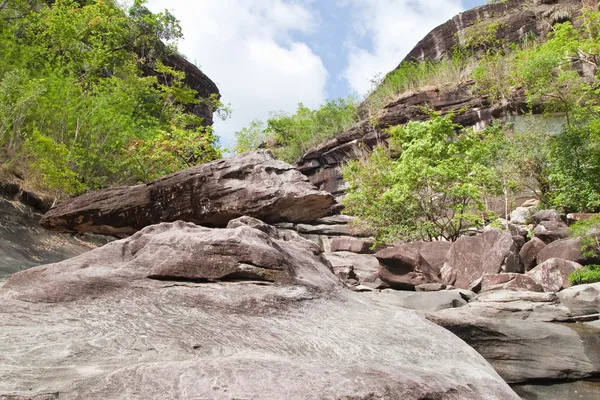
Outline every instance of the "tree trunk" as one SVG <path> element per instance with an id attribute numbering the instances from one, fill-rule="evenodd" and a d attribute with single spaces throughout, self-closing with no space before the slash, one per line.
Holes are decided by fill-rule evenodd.
<path id="1" fill-rule="evenodd" d="M 5 7 L 8 1 L 9 0 L 3 0 L 1 4 L 0 5 L 0 11 L 2 11 Z"/>

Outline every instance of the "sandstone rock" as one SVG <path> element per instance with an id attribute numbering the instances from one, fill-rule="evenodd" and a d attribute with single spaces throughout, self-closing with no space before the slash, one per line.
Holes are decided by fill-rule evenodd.
<path id="1" fill-rule="evenodd" d="M 580 239 L 563 239 L 550 243 L 539 252 L 537 256 L 537 263 L 540 264 L 552 258 L 557 258 L 577 262 L 584 265 L 587 264 L 584 256 L 582 256 Z"/>
<path id="2" fill-rule="evenodd" d="M 268 151 L 258 151 L 197 166 L 159 179 L 145 185 L 114 188 L 85 194 L 60 204 L 48 212 L 42 220 L 42 225 L 49 229 L 64 232 L 89 232 L 105 234 L 132 234 L 146 226 L 161 222 L 171 222 L 179 220 L 210 226 L 224 227 L 231 220 L 244 215 L 251 216 L 269 222 L 307 222 L 326 215 L 334 201 L 330 194 L 317 191 L 305 177 L 288 164 L 278 161 Z"/>
<path id="3" fill-rule="evenodd" d="M 558 240 L 565 239 L 569 237 L 567 225 L 561 221 L 541 221 L 534 229 L 534 234 L 539 238 L 546 243 L 550 243 Z"/>
<path id="4" fill-rule="evenodd" d="M 346 251 L 361 254 L 368 254 L 372 252 L 371 248 L 372 248 L 374 244 L 374 240 L 370 239 L 362 239 L 351 237 L 337 237 L 332 240 L 331 249 L 332 252 Z"/>
<path id="5" fill-rule="evenodd" d="M 409 246 L 404 245 L 400 245 L 392 248 L 388 248 L 378 251 L 375 255 L 379 261 L 380 265 L 379 270 L 379 278 L 386 283 L 392 288 L 402 290 L 414 290 L 415 286 L 421 285 L 427 283 L 438 283 L 440 280 L 435 269 L 431 267 L 418 251 Z"/>
<path id="6" fill-rule="evenodd" d="M 536 225 L 541 223 L 542 222 L 562 222 L 562 220 L 559 215 L 557 211 L 553 210 L 543 210 L 536 212 L 533 216 L 533 221 Z"/>
<path id="7" fill-rule="evenodd" d="M 520 320 L 527 320 L 549 322 L 558 322 L 569 321 L 572 315 L 569 309 L 561 304 L 560 300 L 555 293 L 550 293 L 494 290 L 479 294 L 474 299 L 470 300 L 468 307 L 465 308 L 465 317 L 472 315 L 476 317 L 481 317 L 499 319 L 510 318 Z"/>
<path id="8" fill-rule="evenodd" d="M 373 296 L 343 290 L 326 262 L 296 241 L 272 238 L 260 228 L 250 228 L 255 220 L 235 221 L 236 228 L 210 229 L 179 222 L 147 227 L 131 237 L 58 264 L 39 267 L 14 275 L 0 290 L 0 318 L 2 322 L 0 396 L 35 396 L 55 392 L 60 398 L 103 399 L 121 398 L 150 400 L 170 398 L 255 399 L 419 399 L 462 400 L 519 400 L 507 385 L 482 357 L 458 338 L 415 314 L 388 302 L 395 295 Z M 270 275 L 278 284 L 264 282 Z"/>
<path id="9" fill-rule="evenodd" d="M 504 274 L 484 275 L 481 280 L 479 292 L 483 293 L 484 292 L 495 290 L 519 291 L 534 292 L 542 292 L 544 291 L 543 287 L 530 277 L 521 274 L 509 273 Z"/>
<path id="10" fill-rule="evenodd" d="M 600 382 L 586 381 L 565 382 L 561 381 L 554 383 L 549 382 L 536 384 L 537 383 L 512 385 L 513 389 L 520 395 L 523 400 L 576 400 L 597 400 L 600 392 Z"/>
<path id="11" fill-rule="evenodd" d="M 582 266 L 574 262 L 556 258 L 543 262 L 527 273 L 527 276 L 531 278 L 541 286 L 542 286 L 545 292 L 558 292 L 561 290 L 570 286 L 569 279 L 568 281 L 569 275 L 577 269 L 581 269 Z"/>
<path id="12" fill-rule="evenodd" d="M 429 284 L 424 284 L 416 286 L 415 289 L 418 292 L 433 292 L 445 290 L 449 287 L 448 286 L 442 283 L 427 283 Z"/>
<path id="13" fill-rule="evenodd" d="M 404 246 L 417 250 L 425 260 L 434 270 L 436 275 L 440 275 L 443 266 L 448 253 L 453 244 L 452 242 L 442 241 L 436 241 L 432 242 L 413 242 L 404 244 Z"/>
<path id="14" fill-rule="evenodd" d="M 110 242 L 113 238 L 103 236 L 86 234 L 81 235 L 63 234 L 47 231 L 39 226 L 41 215 L 33 208 L 17 201 L 13 201 L 0 197 L 0 279 L 6 278 L 13 273 L 43 264 L 58 262 L 81 254 Z"/>
<path id="15" fill-rule="evenodd" d="M 335 253 L 325 253 L 324 255 L 332 265 L 334 269 L 339 268 L 346 268 L 352 270 L 351 278 L 357 279 L 360 284 L 376 289 L 387 287 L 388 286 L 382 283 L 378 278 L 379 263 L 376 257 L 372 255 L 357 254 L 349 252 L 337 252 Z"/>
<path id="16" fill-rule="evenodd" d="M 510 213 L 510 221 L 514 224 L 518 224 L 523 225 L 528 224 L 532 217 L 535 213 L 535 207 L 518 207 Z"/>
<path id="17" fill-rule="evenodd" d="M 463 236 L 456 241 L 448 253 L 444 266 L 440 272 L 444 283 L 460 288 L 466 289 L 470 288 L 471 283 L 485 275 L 496 274 L 503 272 L 521 272 L 522 268 L 519 257 L 517 247 L 510 233 L 494 230 L 490 230 L 476 236 Z"/>
<path id="18" fill-rule="evenodd" d="M 368 294 L 369 297 L 400 308 L 428 312 L 434 312 L 451 308 L 459 308 L 467 305 L 467 301 L 464 297 L 460 290 L 451 290 L 435 292 L 413 292 L 385 289 L 384 291 Z"/>
<path id="19" fill-rule="evenodd" d="M 577 222 L 588 219 L 595 216 L 599 215 L 600 214 L 588 213 L 571 213 L 567 215 L 567 221 L 569 225 L 571 225 Z"/>
<path id="20" fill-rule="evenodd" d="M 537 199 L 528 199 L 520 206 L 523 207 L 528 208 L 533 207 L 538 207 L 540 203 L 541 202 Z"/>
<path id="21" fill-rule="evenodd" d="M 534 237 L 533 239 L 525 244 L 519 253 L 521 260 L 524 265 L 526 271 L 533 269 L 537 264 L 537 258 L 540 251 L 544 249 L 546 245 L 540 238 Z"/>
<path id="22" fill-rule="evenodd" d="M 590 284 L 580 285 L 568 288 L 557 294 L 562 304 L 568 308 L 574 316 L 578 316 L 594 314 L 600 314 L 600 283 Z"/>
<path id="23" fill-rule="evenodd" d="M 600 330 L 582 327 L 575 324 L 568 325 L 531 321 L 522 321 L 514 319 L 495 319 L 479 317 L 476 313 L 466 314 L 466 307 L 456 309 L 448 309 L 437 312 L 428 318 L 453 332 L 484 356 L 507 382 L 512 383 L 545 380 L 576 380 L 595 377 L 600 374 L 600 346 L 597 340 Z"/>
<path id="24" fill-rule="evenodd" d="M 272 238 L 266 233 L 242 224 L 234 229 L 217 229 L 205 228 L 179 221 L 174 223 L 165 223 L 147 227 L 127 239 L 111 243 L 104 247 L 60 263 L 35 268 L 12 275 L 2 289 L 17 299 L 38 302 L 62 302 L 104 296 L 124 287 L 135 287 L 136 283 L 149 280 L 201 282 L 247 280 L 306 285 L 316 290 L 330 290 L 341 286 L 341 282 L 335 277 L 328 262 L 320 256 L 320 248 L 307 246 L 306 242 L 289 241 Z"/>

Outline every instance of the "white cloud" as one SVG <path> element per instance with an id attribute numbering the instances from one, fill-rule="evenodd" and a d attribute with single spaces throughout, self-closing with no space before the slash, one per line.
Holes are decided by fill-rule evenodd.
<path id="1" fill-rule="evenodd" d="M 271 111 L 294 111 L 299 101 L 309 106 L 316 106 L 324 101 L 327 72 L 320 58 L 304 43 L 292 40 L 289 35 L 294 32 L 310 33 L 316 29 L 315 17 L 303 2 L 286 0 L 150 0 L 148 4 L 150 9 L 156 12 L 166 8 L 172 11 L 181 22 L 185 38 L 179 45 L 180 51 L 199 66 L 219 86 L 224 102 L 232 104 L 233 116 L 228 122 L 216 121 L 215 128 L 225 146 L 230 145 L 234 133 L 254 119 L 266 119 Z"/>
<path id="2" fill-rule="evenodd" d="M 340 0 L 340 4 L 350 4 L 354 9 L 353 31 L 347 44 L 348 50 L 348 66 L 344 74 L 352 89 L 361 94 L 365 94 L 371 86 L 370 80 L 379 74 L 383 75 L 395 68 L 411 49 L 431 30 L 463 10 L 461 0 Z M 372 43 L 372 48 L 358 44 L 366 39 Z"/>

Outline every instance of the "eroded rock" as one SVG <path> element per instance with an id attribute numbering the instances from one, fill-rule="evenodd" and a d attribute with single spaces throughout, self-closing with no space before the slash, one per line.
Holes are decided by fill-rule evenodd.
<path id="1" fill-rule="evenodd" d="M 379 261 L 380 265 L 379 272 L 379 278 L 392 288 L 402 290 L 415 290 L 415 286 L 430 283 L 440 283 L 438 272 L 421 256 L 420 252 L 408 245 L 400 245 L 392 248 L 388 248 L 378 251 L 375 255 Z"/>
<path id="2" fill-rule="evenodd" d="M 574 262 L 557 258 L 553 258 L 540 264 L 526 274 L 541 286 L 545 292 L 558 292 L 570 286 L 569 279 L 568 281 L 569 275 L 577 269 L 581 269 L 582 266 Z"/>
<path id="3" fill-rule="evenodd" d="M 456 241 L 448 253 L 444 266 L 440 272 L 444 283 L 460 288 L 469 289 L 472 283 L 486 275 L 492 275 L 501 273 L 522 272 L 522 267 L 518 252 L 518 248 L 510 233 L 492 229 L 476 236 L 463 236 Z"/>
<path id="4" fill-rule="evenodd" d="M 257 151 L 200 165 L 163 177 L 145 185 L 113 188 L 85 194 L 60 204 L 45 215 L 41 223 L 45 228 L 62 232 L 91 232 L 111 235 L 120 234 L 132 234 L 146 226 L 162 222 L 170 222 L 181 220 L 207 226 L 224 227 L 230 220 L 246 215 L 270 222 L 290 221 L 295 222 L 307 222 L 326 215 L 334 202 L 333 197 L 328 193 L 317 191 L 307 178 L 290 165 L 274 159 L 269 151 Z"/>

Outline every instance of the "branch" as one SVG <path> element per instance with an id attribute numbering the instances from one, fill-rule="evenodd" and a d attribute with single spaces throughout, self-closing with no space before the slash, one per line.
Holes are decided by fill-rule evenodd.
<path id="1" fill-rule="evenodd" d="M 0 11 L 2 11 L 5 7 L 8 1 L 9 0 L 3 0 L 1 4 L 0 5 Z"/>

